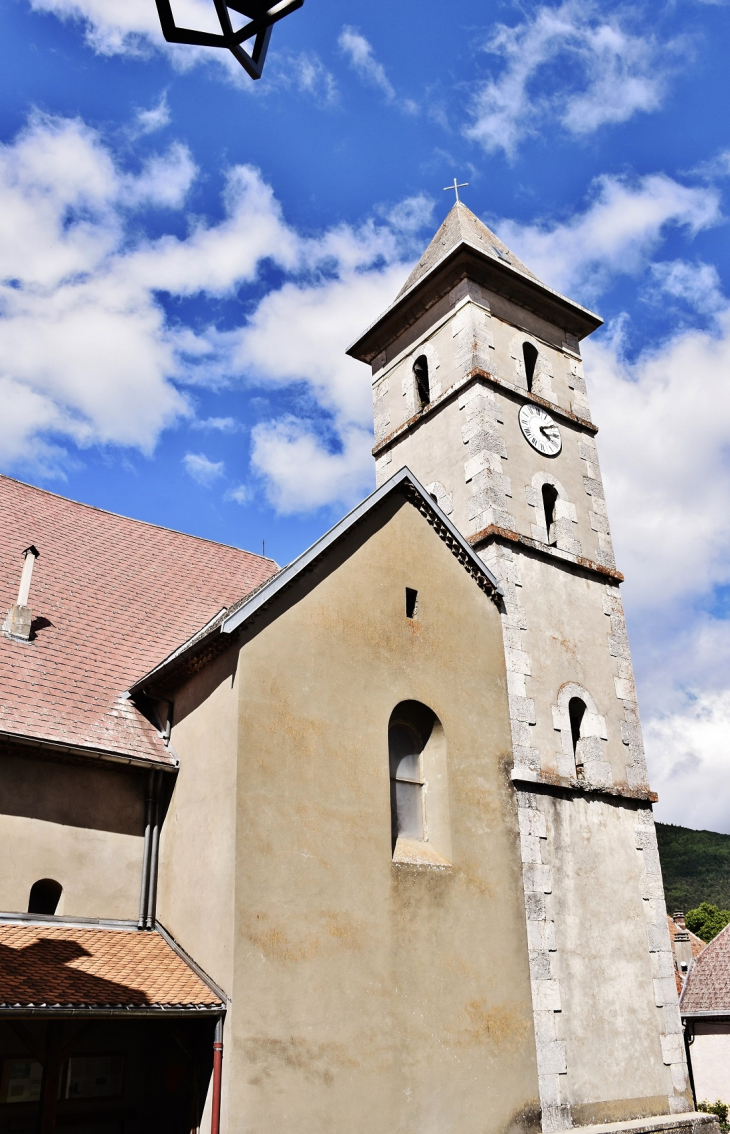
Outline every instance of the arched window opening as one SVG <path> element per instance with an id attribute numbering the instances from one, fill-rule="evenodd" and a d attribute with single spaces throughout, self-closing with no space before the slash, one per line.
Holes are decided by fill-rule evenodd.
<path id="1" fill-rule="evenodd" d="M 391 811 L 391 833 L 393 850 L 399 837 L 417 840 L 424 840 L 424 783 L 423 752 L 431 736 L 436 718 L 434 713 L 424 705 L 415 701 L 406 701 L 397 706 L 391 717 L 388 736 L 389 748 Z"/>
<path id="2" fill-rule="evenodd" d="M 46 878 L 36 881 L 31 888 L 28 906 L 28 914 L 55 915 L 62 893 L 62 886 L 55 880 Z"/>
<path id="3" fill-rule="evenodd" d="M 573 750 L 576 766 L 577 775 L 579 779 L 583 777 L 583 761 L 580 749 L 579 742 L 581 738 L 581 729 L 586 709 L 586 704 L 582 699 L 574 697 L 569 700 L 568 708 L 571 731 Z"/>
<path id="4" fill-rule="evenodd" d="M 542 487 L 542 496 L 546 530 L 549 544 L 554 542 L 551 536 L 551 531 L 555 518 L 555 508 L 558 498 L 558 492 L 552 484 L 548 483 L 544 483 Z"/>
<path id="5" fill-rule="evenodd" d="M 531 343 L 525 342 L 523 345 L 523 353 L 527 386 L 528 391 L 532 392 L 533 381 L 535 369 L 538 358 L 538 351 Z"/>
<path id="6" fill-rule="evenodd" d="M 424 407 L 430 403 L 430 387 L 428 365 L 428 361 L 425 354 L 417 358 L 413 366 L 413 370 L 416 381 L 417 391 L 417 396 L 420 407 Z"/>

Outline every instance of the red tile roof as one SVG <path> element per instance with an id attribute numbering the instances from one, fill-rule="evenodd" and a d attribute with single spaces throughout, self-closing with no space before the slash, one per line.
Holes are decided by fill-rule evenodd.
<path id="1" fill-rule="evenodd" d="M 726 926 L 713 940 L 709 942 L 698 956 L 693 959 L 680 1002 L 681 1013 L 690 1015 L 709 1012 L 730 1014 L 730 926 Z"/>
<path id="2" fill-rule="evenodd" d="M 185 1008 L 198 1009 L 222 1007 L 221 998 L 188 965 L 158 932 L 65 926 L 4 923 L 0 925 L 0 1008 L 97 1008 Z"/>
<path id="3" fill-rule="evenodd" d="M 34 567 L 29 603 L 37 627 L 29 644 L 0 637 L 0 732 L 158 761 L 170 760 L 155 730 L 121 694 L 209 621 L 221 608 L 230 606 L 277 571 L 276 563 L 248 552 L 106 512 L 0 476 L 0 624 L 17 597 L 24 549 L 34 543 L 41 554 Z"/>

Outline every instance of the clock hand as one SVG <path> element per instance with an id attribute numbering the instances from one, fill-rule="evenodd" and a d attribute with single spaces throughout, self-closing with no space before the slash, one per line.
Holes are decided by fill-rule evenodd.
<path id="1" fill-rule="evenodd" d="M 553 425 L 548 426 L 539 426 L 540 431 L 546 436 L 550 436 L 549 431 L 553 431 L 556 427 Z"/>

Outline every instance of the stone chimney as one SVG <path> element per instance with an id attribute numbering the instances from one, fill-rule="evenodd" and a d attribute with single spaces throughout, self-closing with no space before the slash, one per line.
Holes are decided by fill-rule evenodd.
<path id="1" fill-rule="evenodd" d="M 685 919 L 685 915 L 683 911 L 678 911 L 673 914 L 673 920 L 677 926 L 679 926 L 682 930 L 686 929 Z"/>
<path id="2" fill-rule="evenodd" d="M 39 553 L 35 545 L 31 545 L 23 551 L 24 560 L 19 587 L 17 601 L 10 609 L 2 626 L 2 635 L 16 640 L 26 641 L 30 639 L 32 616 L 28 601 L 34 566 Z"/>
<path id="3" fill-rule="evenodd" d="M 692 959 L 692 950 L 689 931 L 684 930 L 678 930 L 674 935 L 674 950 L 675 958 L 678 970 L 683 980 L 686 978 Z"/>

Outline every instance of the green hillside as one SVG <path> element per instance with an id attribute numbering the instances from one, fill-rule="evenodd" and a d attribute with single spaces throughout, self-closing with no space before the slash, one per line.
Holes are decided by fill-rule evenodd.
<path id="1" fill-rule="evenodd" d="M 673 825 L 657 823 L 656 827 L 667 907 L 670 915 L 678 910 L 686 911 L 697 907 L 704 901 L 723 909 L 730 909 L 730 836 L 708 831 L 697 831 Z"/>

